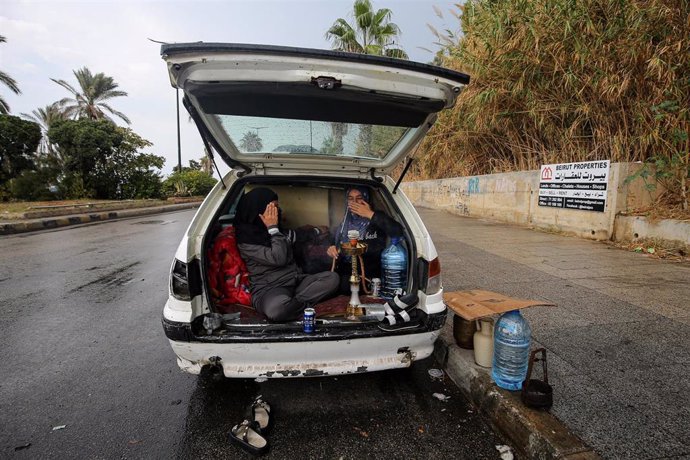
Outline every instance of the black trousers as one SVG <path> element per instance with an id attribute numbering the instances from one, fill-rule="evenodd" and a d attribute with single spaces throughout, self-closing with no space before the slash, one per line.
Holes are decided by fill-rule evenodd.
<path id="1" fill-rule="evenodd" d="M 338 273 L 330 272 L 323 272 L 314 274 L 306 275 L 296 287 L 276 287 L 265 292 L 255 305 L 256 309 L 272 321 L 280 322 L 296 320 L 302 315 L 304 309 L 310 307 L 334 293 L 338 290 L 339 278 Z"/>

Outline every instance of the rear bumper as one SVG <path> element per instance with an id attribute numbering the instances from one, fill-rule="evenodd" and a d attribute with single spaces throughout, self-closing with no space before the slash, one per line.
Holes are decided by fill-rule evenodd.
<path id="1" fill-rule="evenodd" d="M 232 378 L 281 377 L 306 377 L 371 372 L 389 369 L 409 367 L 413 361 L 423 359 L 431 355 L 435 341 L 441 331 L 424 333 L 349 340 L 302 342 L 290 343 L 210 343 L 170 341 L 179 366 L 182 370 L 194 374 L 199 374 L 205 365 L 218 366 L 226 377 Z"/>
<path id="2" fill-rule="evenodd" d="M 446 319 L 446 311 L 426 316 L 424 324 L 418 330 L 395 333 L 383 332 L 375 326 L 355 331 L 349 328 L 344 330 L 330 329 L 310 334 L 300 332 L 286 333 L 284 324 L 280 334 L 260 333 L 229 334 L 221 336 L 195 336 L 189 323 L 178 323 L 163 318 L 163 326 L 181 369 L 192 374 L 199 374 L 204 366 L 216 366 L 222 369 L 225 376 L 234 378 L 279 377 L 304 377 L 369 372 L 398 368 L 409 367 L 413 361 L 423 359 L 431 355 L 435 342 Z"/>

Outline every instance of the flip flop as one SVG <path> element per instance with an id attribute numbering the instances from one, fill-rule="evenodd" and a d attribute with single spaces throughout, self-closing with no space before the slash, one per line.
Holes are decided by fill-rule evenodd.
<path id="1" fill-rule="evenodd" d="M 421 323 L 419 312 L 415 310 L 409 312 L 402 310 L 394 315 L 386 315 L 383 320 L 380 321 L 378 325 L 380 330 L 392 332 L 417 328 Z"/>
<path id="2" fill-rule="evenodd" d="M 268 451 L 268 442 L 261 434 L 258 423 L 248 420 L 244 420 L 241 424 L 233 426 L 229 434 L 229 441 L 251 454 L 257 456 L 262 455 Z"/>
<path id="3" fill-rule="evenodd" d="M 272 424 L 271 411 L 271 406 L 267 402 L 263 400 L 261 395 L 259 395 L 250 406 L 248 410 L 249 415 L 249 419 L 257 423 L 262 433 L 266 433 Z"/>
<path id="4" fill-rule="evenodd" d="M 417 295 L 414 293 L 403 296 L 395 295 L 393 299 L 389 300 L 384 306 L 387 315 L 393 316 L 402 312 L 408 312 L 412 310 L 417 305 L 419 300 Z"/>

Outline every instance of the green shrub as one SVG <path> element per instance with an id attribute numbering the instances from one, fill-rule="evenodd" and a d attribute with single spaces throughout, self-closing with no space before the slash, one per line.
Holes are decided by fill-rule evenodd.
<path id="1" fill-rule="evenodd" d="M 41 131 L 38 124 L 10 115 L 0 114 L 0 200 L 5 201 L 11 199 L 11 182 L 25 171 L 36 169 L 36 158 L 35 153 L 41 139 Z"/>
<path id="2" fill-rule="evenodd" d="M 163 191 L 166 196 L 206 196 L 218 181 L 209 174 L 202 171 L 194 170 L 184 170 L 181 172 L 176 172 L 167 177 L 163 183 Z"/>
<path id="3" fill-rule="evenodd" d="M 30 201 L 44 201 L 62 198 L 59 193 L 52 193 L 49 189 L 50 184 L 54 182 L 54 175 L 51 170 L 27 170 L 10 182 L 11 192 L 13 198 Z"/>

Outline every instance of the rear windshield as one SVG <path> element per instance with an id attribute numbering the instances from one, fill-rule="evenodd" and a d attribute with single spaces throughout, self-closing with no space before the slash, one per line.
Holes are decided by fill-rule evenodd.
<path id="1" fill-rule="evenodd" d="M 340 156 L 383 159 L 388 153 L 410 129 L 405 127 L 295 119 L 227 115 L 215 115 L 219 124 L 224 130 L 239 152 L 246 154 L 278 153 L 283 154 L 306 154 Z"/>

